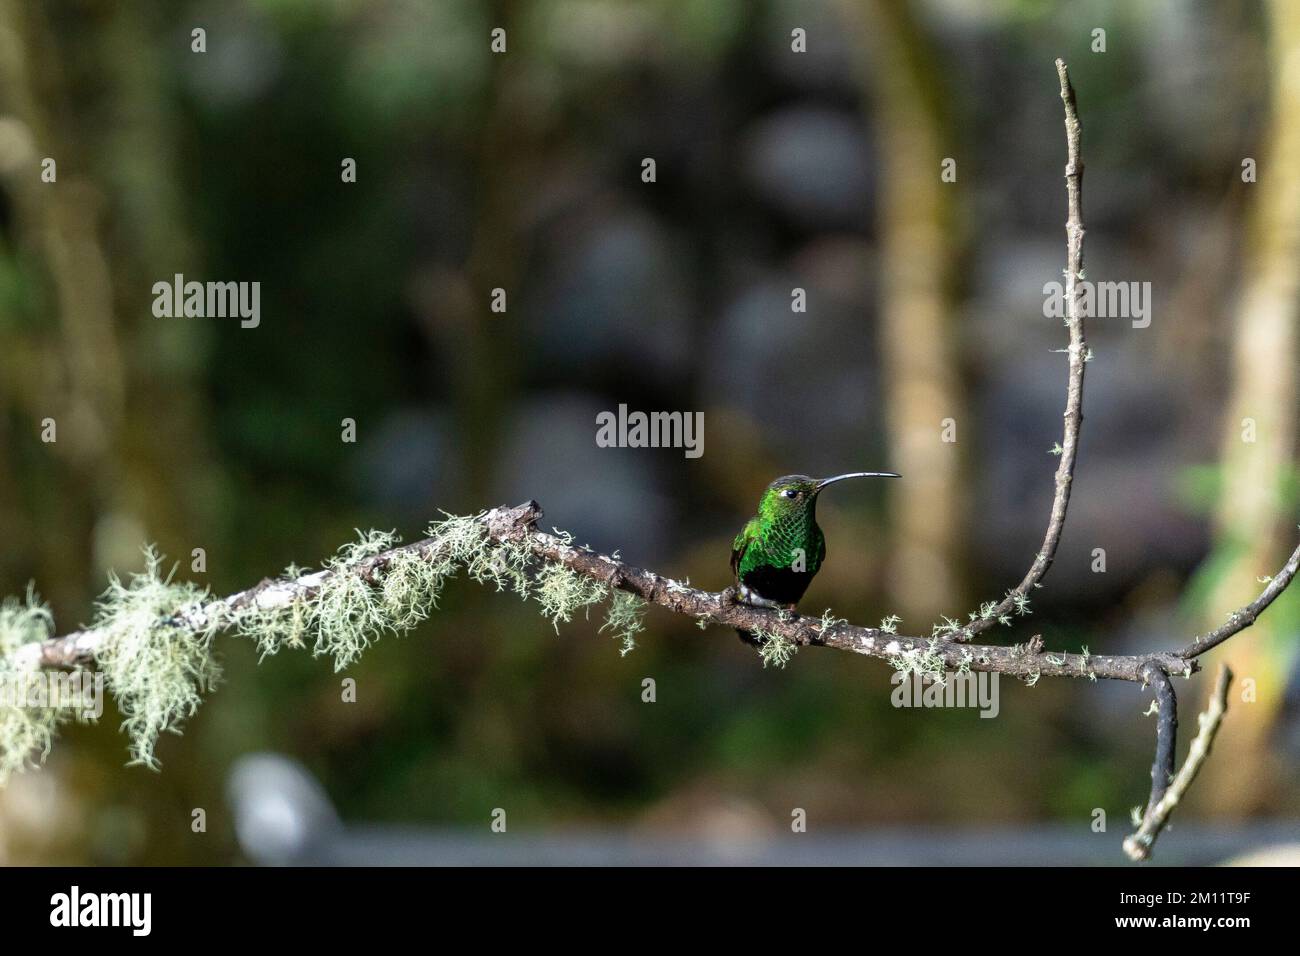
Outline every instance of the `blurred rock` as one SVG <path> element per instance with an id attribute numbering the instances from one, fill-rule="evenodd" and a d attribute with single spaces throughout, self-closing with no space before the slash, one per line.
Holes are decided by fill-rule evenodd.
<path id="1" fill-rule="evenodd" d="M 458 438 L 450 412 L 440 409 L 401 408 L 390 413 L 379 422 L 371 439 L 362 442 L 355 466 L 356 480 L 365 499 L 394 516 L 394 521 L 419 521 L 431 519 L 439 506 L 445 506 L 461 482 L 462 459 L 457 449 Z"/>
<path id="2" fill-rule="evenodd" d="M 232 769 L 227 785 L 227 796 L 233 811 L 236 835 L 243 853 L 257 865 L 285 865 L 299 861 L 321 846 L 336 838 L 340 825 L 332 805 L 317 780 L 295 761 L 277 754 L 252 754 L 240 759 Z"/>
<path id="3" fill-rule="evenodd" d="M 279 34 L 260 16 L 243 7 L 205 4 L 196 10 L 193 27 L 188 28 L 178 45 L 191 89 L 203 100 L 217 106 L 227 108 L 240 106 L 264 92 L 276 79 L 280 70 L 282 55 Z M 196 26 L 206 30 L 206 53 L 191 53 L 191 31 Z"/>
<path id="4" fill-rule="evenodd" d="M 753 421 L 773 451 L 791 470 L 813 472 L 874 465 L 862 460 L 865 446 L 880 435 L 880 400 L 875 332 L 863 318 L 868 312 L 868 275 L 873 258 L 864 242 L 822 243 L 798 256 L 797 269 L 756 279 L 736 294 L 726 306 L 705 350 L 701 389 L 707 407 L 731 407 Z M 809 307 L 805 314 L 791 311 L 791 289 L 805 288 Z"/>
<path id="5" fill-rule="evenodd" d="M 572 532 L 579 543 L 588 543 L 601 550 L 621 549 L 625 558 L 636 564 L 651 564 L 665 557 L 672 546 L 676 516 L 660 478 L 667 458 L 683 461 L 682 449 L 602 448 L 595 443 L 597 413 L 616 409 L 618 404 L 596 396 L 577 393 L 554 393 L 540 396 L 517 414 L 503 444 L 499 472 L 487 501 L 514 504 L 532 498 L 544 506 L 543 528 L 557 527 Z"/>
<path id="6" fill-rule="evenodd" d="M 645 370 L 649 375 L 676 370 L 689 358 L 691 305 L 685 289 L 683 250 L 676 247 L 663 225 L 646 212 L 622 208 L 596 208 L 559 222 L 547 232 L 540 258 L 540 274 L 534 281 L 539 290 L 526 327 L 539 362 L 552 368 L 589 370 L 597 363 L 619 363 Z"/>
<path id="7" fill-rule="evenodd" d="M 742 170 L 746 181 L 762 200 L 802 227 L 822 229 L 849 228 L 864 231 L 869 227 L 873 178 L 870 147 L 858 116 L 814 104 L 777 111 L 760 119 L 742 138 Z"/>
<path id="8" fill-rule="evenodd" d="M 853 88 L 856 81 L 855 70 L 862 52 L 854 49 L 854 35 L 844 24 L 843 11 L 837 8 L 837 0 L 776 0 L 770 7 L 766 29 L 759 34 L 766 42 L 764 64 L 785 81 L 804 91 L 815 92 Z M 807 31 L 807 53 L 793 53 L 791 31 L 796 27 Z"/>

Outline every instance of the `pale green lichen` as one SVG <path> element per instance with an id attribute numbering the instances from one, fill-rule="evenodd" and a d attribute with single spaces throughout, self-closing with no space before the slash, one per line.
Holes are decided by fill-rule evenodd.
<path id="1" fill-rule="evenodd" d="M 317 589 L 308 606 L 308 627 L 315 637 L 313 655 L 333 656 L 335 672 L 346 669 L 376 640 L 386 631 L 393 630 L 392 623 L 378 588 L 374 587 L 356 570 L 341 565 L 332 572 Z"/>
<path id="2" fill-rule="evenodd" d="M 389 618 L 388 625 L 397 633 L 408 631 L 424 621 L 435 608 L 445 575 L 439 575 L 417 552 L 403 551 L 395 554 L 386 564 L 379 587 L 381 602 Z"/>
<path id="3" fill-rule="evenodd" d="M 937 639 L 955 638 L 965 634 L 965 629 L 956 621 L 942 614 L 942 624 L 932 625 L 932 638 Z"/>
<path id="4" fill-rule="evenodd" d="M 177 732 L 220 677 L 211 642 L 217 633 L 226 629 L 253 640 L 263 658 L 285 648 L 311 646 L 313 654 L 332 656 L 336 670 L 343 670 L 382 635 L 406 633 L 430 615 L 446 582 L 463 570 L 470 579 L 534 600 L 555 628 L 608 598 L 602 630 L 618 638 L 624 655 L 635 646 L 635 635 L 642 630 L 646 601 L 555 561 L 538 559 L 523 542 L 492 540 L 481 514 L 467 517 L 449 515 L 429 526 L 429 540 L 401 550 L 394 532 L 362 531 L 314 573 L 293 565 L 279 578 L 236 600 L 215 600 L 198 584 L 173 581 L 152 549 L 146 550 L 145 569 L 123 581 L 112 575 L 88 629 L 98 634 L 94 655 L 123 716 L 132 762 L 156 767 L 155 746 L 162 732 Z M 0 701 L 0 781 L 48 750 L 58 725 L 76 711 L 23 706 L 7 707 Z M 0 609 L 0 678 L 40 673 L 38 658 L 26 658 L 20 675 L 13 654 L 22 645 L 47 639 L 55 632 L 49 610 L 30 595 L 26 603 L 9 600 Z M 763 643 L 763 662 L 783 666 L 798 648 L 788 640 L 772 637 Z M 573 548 L 571 536 L 556 532 L 562 548 Z M 669 585 L 686 590 L 687 582 Z"/>
<path id="5" fill-rule="evenodd" d="M 647 606 L 645 601 L 636 595 L 623 591 L 616 590 L 612 594 L 606 611 L 605 620 L 599 629 L 602 633 L 608 631 L 621 642 L 620 655 L 625 656 L 636 647 L 635 636 L 644 629 L 643 618 Z"/>
<path id="6" fill-rule="evenodd" d="M 234 619 L 236 633 L 255 642 L 261 658 L 276 654 L 282 648 L 298 648 L 304 646 L 308 623 L 308 608 L 301 596 L 295 595 L 287 604 L 268 609 L 254 604 L 238 612 Z M 303 574 L 302 569 L 292 567 L 285 572 L 285 579 L 295 579 Z"/>
<path id="7" fill-rule="evenodd" d="M 443 578 L 449 577 L 463 566 L 472 572 L 492 555 L 493 548 L 486 529 L 482 521 L 483 515 L 461 516 L 450 515 L 444 512 L 445 518 L 430 524 L 427 532 L 433 543 L 426 557 Z"/>
<path id="8" fill-rule="evenodd" d="M 285 570 L 284 585 L 299 588 L 290 598 L 270 605 L 256 600 L 235 614 L 237 632 L 255 641 L 263 657 L 285 647 L 300 647 L 310 638 L 314 656 L 333 656 L 336 672 L 352 665 L 362 652 L 383 635 L 406 633 L 428 617 L 434 608 L 445 580 L 484 551 L 485 534 L 479 521 L 458 518 L 440 522 L 431 529 L 440 540 L 426 549 L 394 550 L 401 541 L 393 532 L 358 532 L 358 539 L 343 546 L 324 566 L 318 583 L 296 585 L 308 572 L 296 567 Z"/>
<path id="9" fill-rule="evenodd" d="M 606 586 L 559 563 L 547 563 L 538 571 L 534 580 L 535 596 L 540 605 L 542 615 L 550 619 L 557 633 L 561 622 L 570 622 L 575 614 L 604 599 L 608 592 Z"/>
<path id="10" fill-rule="evenodd" d="M 758 643 L 758 651 L 764 667 L 773 666 L 779 668 L 784 668 L 798 651 L 798 644 L 782 636 L 770 632 L 756 631 L 753 636 Z"/>
<path id="11" fill-rule="evenodd" d="M 57 728 L 69 715 L 68 711 L 50 707 L 26 706 L 25 688 L 28 680 L 37 670 L 36 664 L 21 666 L 13 663 L 13 654 L 20 647 L 31 642 L 44 640 L 53 634 L 53 620 L 48 608 L 29 590 L 25 602 L 9 597 L 0 604 L 0 687 L 5 693 L 0 702 L 0 785 L 4 784 L 10 775 L 42 762 L 48 753 Z"/>
<path id="12" fill-rule="evenodd" d="M 364 532 L 355 528 L 358 540 L 347 543 L 338 548 L 335 557 L 328 562 L 327 566 L 333 568 L 347 566 L 389 550 L 399 544 L 401 539 L 395 532 L 384 532 L 373 530 Z"/>
<path id="13" fill-rule="evenodd" d="M 29 589 L 25 600 L 6 598 L 0 604 L 0 665 L 8 665 L 14 652 L 25 644 L 44 640 L 53 634 L 53 618 L 47 606 L 41 602 L 33 590 Z"/>
<path id="14" fill-rule="evenodd" d="M 819 633 L 823 635 L 840 627 L 848 624 L 848 619 L 835 616 L 830 608 L 824 610 L 819 623 Z"/>
<path id="15" fill-rule="evenodd" d="M 1083 644 L 1080 653 L 1080 670 L 1088 676 L 1091 681 L 1096 682 L 1098 678 L 1096 674 L 1092 669 L 1090 664 L 1092 655 L 1088 646 Z"/>
<path id="16" fill-rule="evenodd" d="M 358 531 L 358 540 L 345 545 L 324 565 L 328 574 L 316 590 L 308 605 L 308 627 L 315 637 L 313 655 L 333 657 L 336 672 L 344 669 L 356 660 L 364 650 L 385 633 L 399 633 L 398 616 L 417 615 L 428 599 L 427 595 L 412 599 L 412 562 L 390 558 L 376 587 L 356 564 L 392 548 L 400 541 L 392 532 Z M 395 608 L 386 598 L 389 582 L 394 599 L 408 602 L 405 607 Z"/>
<path id="17" fill-rule="evenodd" d="M 533 556 L 528 549 L 513 542 L 508 541 L 476 553 L 468 559 L 467 572 L 472 579 L 481 584 L 491 584 L 499 591 L 511 590 L 525 600 L 532 596 L 532 582 L 531 571 L 534 561 Z"/>
<path id="18" fill-rule="evenodd" d="M 218 680 L 221 672 L 212 654 L 211 640 L 224 623 L 219 615 L 211 615 L 201 632 L 172 623 L 170 619 L 179 611 L 201 605 L 208 596 L 206 589 L 192 583 L 173 583 L 171 573 L 161 574 L 161 557 L 152 549 L 145 549 L 146 568 L 124 582 L 111 574 L 109 586 L 98 602 L 91 627 L 102 635 L 94 656 L 124 717 L 122 728 L 130 739 L 131 762 L 157 768 L 154 750 L 159 735 L 164 732 L 179 733 L 182 722 L 196 711 L 203 696 Z"/>
<path id="19" fill-rule="evenodd" d="M 946 682 L 946 667 L 944 658 L 935 651 L 937 640 L 924 647 L 915 647 L 905 650 L 898 650 L 887 657 L 889 663 L 896 671 L 905 676 L 911 674 L 921 677 L 926 677 L 939 685 Z"/>
<path id="20" fill-rule="evenodd" d="M 6 703 L 0 706 L 0 787 L 5 784 L 11 774 L 43 763 L 51 748 L 53 738 L 60 724 L 69 716 L 68 712 L 48 707 L 26 707 Z"/>
<path id="21" fill-rule="evenodd" d="M 961 658 L 959 662 L 957 671 L 958 675 L 963 677 L 971 673 L 974 659 L 974 655 L 968 650 L 963 649 Z"/>
<path id="22" fill-rule="evenodd" d="M 448 516 L 429 526 L 428 531 L 435 544 L 422 559 L 429 565 L 436 592 L 441 590 L 442 583 L 463 568 L 468 576 L 478 584 L 492 584 L 498 591 L 511 590 L 525 600 L 531 596 L 533 555 L 527 548 L 513 541 L 492 542 L 482 521 L 483 514 L 471 516 Z"/>
<path id="23" fill-rule="evenodd" d="M 333 657 L 336 672 L 346 669 L 382 635 L 406 633 L 427 618 L 434 608 L 444 583 L 462 563 L 481 550 L 482 533 L 472 537 L 466 533 L 469 525 L 482 526 L 471 519 L 450 519 L 458 523 L 447 527 L 438 547 L 425 550 L 397 550 L 385 555 L 401 542 L 393 532 L 358 532 L 358 540 L 342 547 L 325 565 L 325 575 L 309 599 L 295 599 L 282 618 L 302 617 L 302 629 L 314 637 L 313 655 Z M 383 554 L 377 563 L 367 560 Z"/>

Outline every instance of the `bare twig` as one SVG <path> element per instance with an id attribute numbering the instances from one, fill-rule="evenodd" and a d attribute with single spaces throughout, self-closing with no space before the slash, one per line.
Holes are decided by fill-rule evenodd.
<path id="1" fill-rule="evenodd" d="M 1151 772 L 1151 795 L 1148 803 L 1153 806 L 1160 801 L 1174 775 L 1178 719 L 1176 694 L 1168 674 L 1156 665 L 1149 665 L 1143 672 L 1144 678 L 1154 689 L 1156 695 L 1157 717 L 1157 727 L 1155 756 Z"/>
<path id="2" fill-rule="evenodd" d="M 1231 614 L 1227 622 L 1217 629 L 1199 637 L 1176 653 L 1180 657 L 1189 659 L 1197 657 L 1227 640 L 1244 629 L 1253 625 L 1258 617 L 1290 584 L 1300 566 L 1300 546 L 1297 546 L 1284 566 L 1274 577 L 1269 580 L 1265 589 L 1255 601 Z"/>
<path id="3" fill-rule="evenodd" d="M 1065 168 L 1068 201 L 1067 236 L 1067 258 L 1064 289 L 1066 322 L 1069 331 L 1067 396 L 1060 459 L 1055 475 L 1055 490 L 1048 524 L 1043 543 L 1023 580 L 990 610 L 982 610 L 957 639 L 970 640 L 1023 606 L 1052 565 L 1064 525 L 1071 493 L 1082 416 L 1082 404 L 1087 351 L 1084 320 L 1079 300 L 1081 289 L 1078 284 L 1083 275 L 1083 250 L 1085 231 L 1081 216 L 1081 183 L 1084 169 L 1080 147 L 1081 131 L 1075 95 L 1065 63 L 1058 58 L 1055 63 L 1060 84 L 1060 95 L 1063 102 L 1067 145 L 1067 164 Z"/>
<path id="4" fill-rule="evenodd" d="M 1148 859 L 1156 840 L 1198 773 L 1209 753 L 1227 708 L 1227 697 L 1233 674 L 1226 665 L 1221 665 L 1207 708 L 1198 718 L 1199 728 L 1182 766 L 1167 784 L 1160 781 L 1173 768 L 1173 729 L 1164 729 L 1165 714 L 1163 701 L 1159 718 L 1162 724 L 1158 734 L 1156 766 L 1153 770 L 1153 780 L 1151 796 L 1138 829 L 1123 842 L 1124 851 L 1134 862 Z M 1169 697 L 1172 703 L 1172 686 Z"/>

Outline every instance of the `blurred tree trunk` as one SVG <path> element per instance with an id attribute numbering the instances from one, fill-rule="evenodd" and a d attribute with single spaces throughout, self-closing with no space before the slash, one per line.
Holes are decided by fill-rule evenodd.
<path id="1" fill-rule="evenodd" d="M 1236 311 L 1232 345 L 1232 383 L 1221 453 L 1222 481 L 1216 516 L 1216 545 L 1204 568 L 1206 628 L 1220 625 L 1226 612 L 1249 602 L 1262 589 L 1257 576 L 1275 571 L 1280 556 L 1293 546 L 1296 522 L 1284 490 L 1294 471 L 1297 399 L 1297 322 L 1300 318 L 1300 150 L 1300 5 L 1288 0 L 1275 0 L 1269 5 L 1271 29 L 1271 124 L 1258 168 L 1258 183 L 1248 187 L 1250 199 L 1241 295 Z M 1268 738 L 1283 699 L 1288 662 L 1294 656 L 1294 615 L 1271 613 L 1216 653 L 1231 662 L 1240 679 L 1256 680 L 1257 702 L 1245 703 L 1239 693 L 1215 748 L 1226 757 L 1208 763 L 1206 794 L 1219 812 L 1242 812 L 1266 806 L 1279 781 Z M 1293 607 L 1293 595 L 1281 599 Z"/>
<path id="2" fill-rule="evenodd" d="M 194 517 L 217 499 L 204 440 L 202 392 L 195 387 L 202 333 L 188 324 L 166 323 L 149 315 L 152 283 L 190 265 L 188 236 L 180 223 L 179 178 L 172 167 L 175 137 L 164 99 L 158 44 L 143 16 L 131 6 L 95 11 L 93 29 L 66 28 L 39 5 L 0 0 L 0 111 L 10 159 L 0 170 L 0 184 L 13 207 L 11 265 L 27 292 L 11 319 L 0 364 L 0 412 L 8 410 L 29 456 L 0 481 L 0 507 L 12 514 L 11 545 L 37 558 L 25 572 L 64 613 L 83 616 L 108 567 L 139 566 L 141 546 L 150 538 L 177 552 L 217 544 L 205 538 Z M 36 444 L 44 418 L 55 419 L 57 442 Z M 47 156 L 57 161 L 57 181 L 42 183 L 40 161 Z M 118 107 L 111 125 L 96 121 L 104 106 Z"/>
<path id="3" fill-rule="evenodd" d="M 3 356 L 4 405 L 10 409 L 29 449 L 48 418 L 53 420 L 55 440 L 33 459 L 29 474 L 16 473 L 11 486 L 18 488 L 14 544 L 39 557 L 29 572 L 38 576 L 47 595 L 83 608 L 94 522 L 115 487 L 119 471 L 114 453 L 122 423 L 124 392 L 122 357 L 113 327 L 111 279 L 99 237 L 103 197 L 87 178 L 61 117 L 67 102 L 57 46 L 40 7 L 0 0 L 0 108 L 10 143 L 3 187 L 15 213 L 12 229 L 13 268 L 25 290 L 23 314 L 10 319 L 16 345 Z M 46 156 L 56 161 L 57 182 L 43 184 L 41 162 Z"/>
<path id="4" fill-rule="evenodd" d="M 954 270 L 954 183 L 941 181 L 941 163 L 953 153 L 944 145 L 948 123 L 939 72 L 940 60 L 928 43 L 908 4 L 899 0 L 845 1 L 867 48 L 865 81 L 873 104 L 881 173 L 878 194 L 882 294 L 880 304 L 890 467 L 905 476 L 891 487 L 890 599 L 906 620 L 923 621 L 962 602 L 959 574 L 965 520 L 958 448 L 974 426 L 964 410 L 955 355 L 956 332 L 951 321 L 951 280 Z M 957 443 L 941 439 L 944 419 L 955 419 Z"/>
<path id="5" fill-rule="evenodd" d="M 421 330 L 446 364 L 443 372 L 451 383 L 459 431 L 458 444 L 463 458 L 464 480 L 460 492 L 466 501 L 479 500 L 497 473 L 499 448 L 509 427 L 511 403 L 518 388 L 518 362 L 513 345 L 519 340 L 522 266 L 527 253 L 521 197 L 534 196 L 539 178 L 539 125 L 527 113 L 528 85 L 537 79 L 526 53 L 490 57 L 487 78 L 481 96 L 481 121 L 468 148 L 475 155 L 471 239 L 467 258 L 461 268 L 433 267 L 421 314 Z M 525 7 L 512 0 L 494 0 L 488 6 L 488 23 L 505 30 L 513 49 L 527 49 Z M 506 292 L 507 310 L 502 314 L 490 310 L 493 291 L 499 288 Z"/>

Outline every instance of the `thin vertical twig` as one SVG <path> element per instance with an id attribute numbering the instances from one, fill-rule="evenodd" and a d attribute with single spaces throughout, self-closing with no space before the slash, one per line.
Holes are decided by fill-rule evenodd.
<path id="1" fill-rule="evenodd" d="M 1065 169 L 1068 202 L 1067 235 L 1067 261 L 1064 274 L 1066 323 L 1069 331 L 1067 396 L 1060 459 L 1055 475 L 1055 490 L 1049 521 L 1043 543 L 1023 580 L 996 605 L 977 614 L 972 622 L 953 635 L 956 640 L 970 640 L 1013 612 L 1025 607 L 1030 595 L 1052 565 L 1064 525 L 1070 498 L 1081 425 L 1085 367 L 1088 358 L 1083 314 L 1080 301 L 1085 231 L 1081 214 L 1081 187 L 1084 168 L 1081 156 L 1081 125 L 1078 117 L 1076 97 L 1064 61 L 1057 58 L 1055 63 L 1060 84 L 1067 144 L 1067 163 Z"/>

